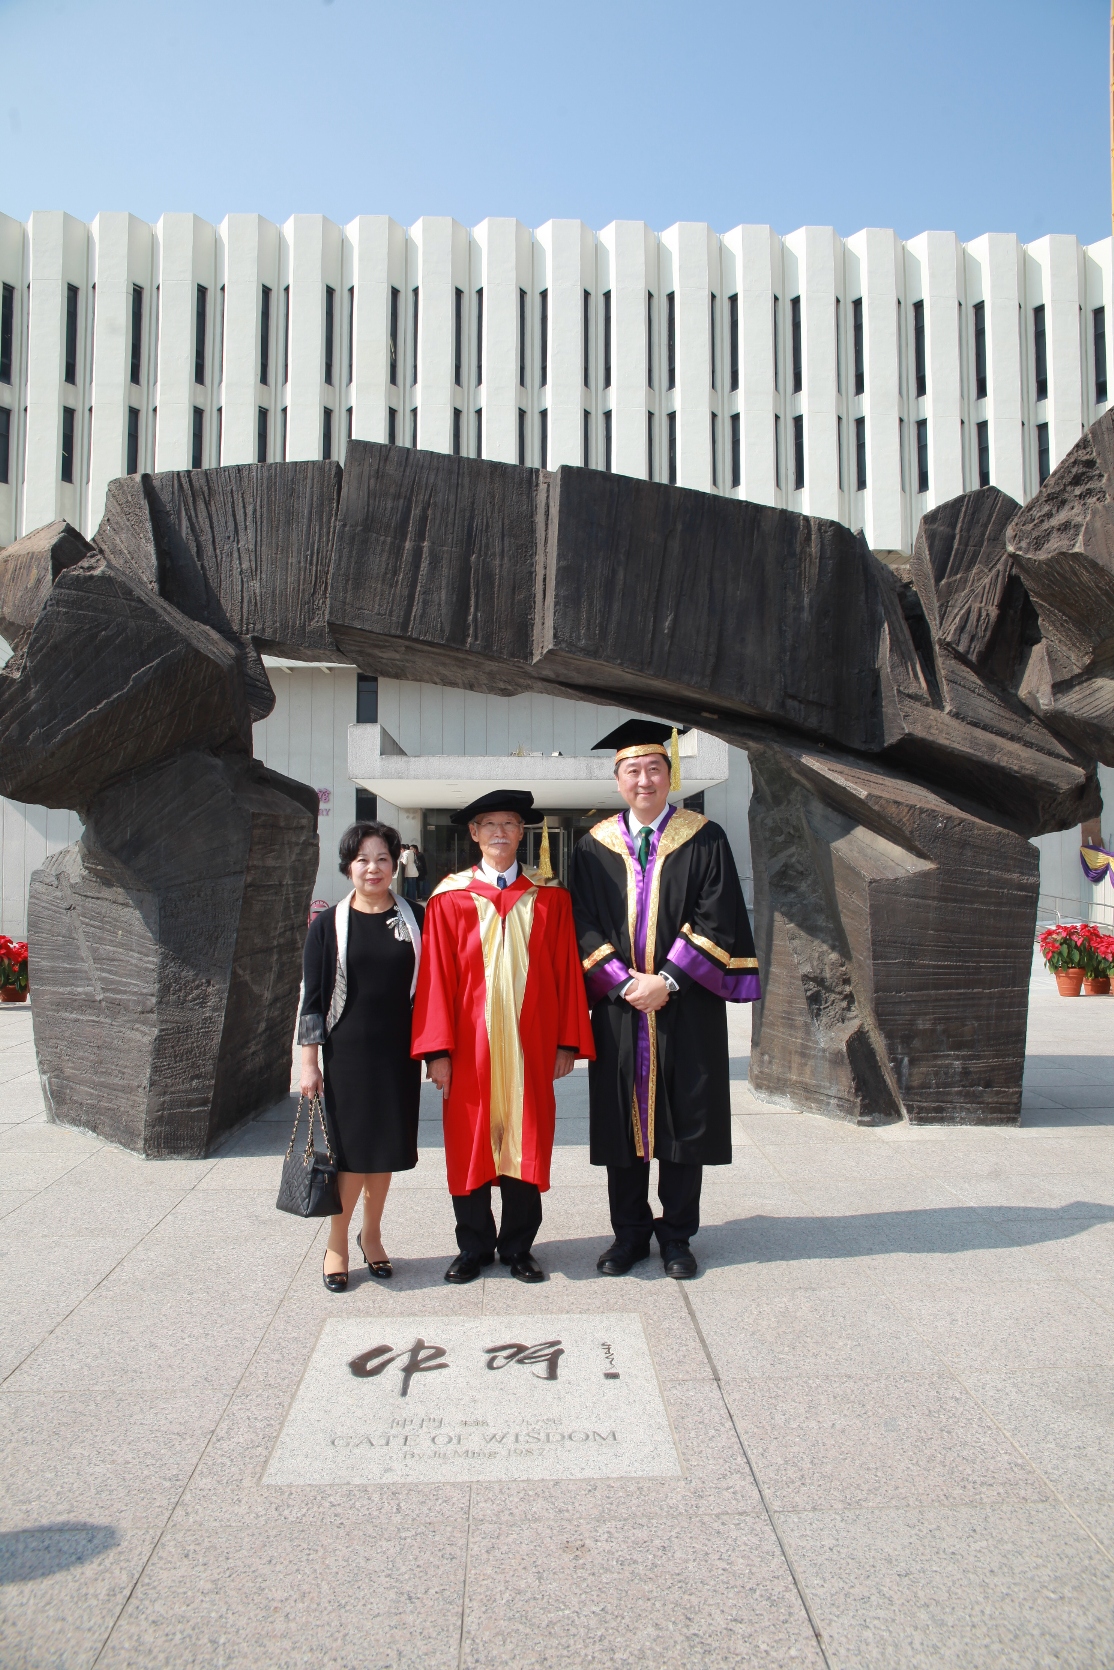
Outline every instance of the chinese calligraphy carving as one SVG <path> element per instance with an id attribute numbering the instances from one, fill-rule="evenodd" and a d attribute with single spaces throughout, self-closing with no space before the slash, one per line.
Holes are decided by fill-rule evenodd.
<path id="1" fill-rule="evenodd" d="M 352 1358 L 348 1364 L 351 1373 L 358 1378 L 369 1378 L 378 1376 L 394 1363 L 398 1363 L 402 1377 L 400 1396 L 404 1397 L 408 1395 L 412 1379 L 416 1374 L 449 1368 L 449 1363 L 438 1360 L 446 1357 L 446 1349 L 440 1346 L 429 1345 L 419 1336 L 407 1352 L 393 1352 L 389 1345 L 379 1345 Z"/>

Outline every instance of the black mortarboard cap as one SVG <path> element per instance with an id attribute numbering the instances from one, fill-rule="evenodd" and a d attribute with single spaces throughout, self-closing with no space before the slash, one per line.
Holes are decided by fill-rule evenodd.
<path id="1" fill-rule="evenodd" d="M 624 722 L 593 745 L 594 750 L 613 749 L 617 752 L 633 751 L 640 746 L 653 751 L 660 750 L 668 754 L 670 740 L 674 727 L 659 720 L 636 718 Z M 684 734 L 686 727 L 677 727 L 679 734 Z"/>
<path id="2" fill-rule="evenodd" d="M 532 792 L 507 789 L 493 791 L 479 798 L 451 815 L 450 824 L 459 827 L 465 827 L 480 816 L 490 812 L 507 812 L 516 813 L 526 821 L 533 810 L 534 804 Z"/>

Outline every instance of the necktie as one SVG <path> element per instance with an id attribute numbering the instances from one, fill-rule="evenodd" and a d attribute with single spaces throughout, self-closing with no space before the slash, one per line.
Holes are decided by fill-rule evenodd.
<path id="1" fill-rule="evenodd" d="M 506 875 L 500 873 L 497 878 L 497 888 L 501 890 L 505 889 L 507 885 Z"/>
<path id="2" fill-rule="evenodd" d="M 641 869 L 645 872 L 653 832 L 652 828 L 644 825 L 639 832 L 638 858 Z"/>

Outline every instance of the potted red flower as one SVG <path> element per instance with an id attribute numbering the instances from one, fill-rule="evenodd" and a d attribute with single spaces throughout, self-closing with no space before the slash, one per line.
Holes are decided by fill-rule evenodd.
<path id="1" fill-rule="evenodd" d="M 1111 987 L 1111 970 L 1114 965 L 1114 935 L 1106 934 L 1097 924 L 1082 924 L 1079 931 L 1084 967 L 1083 995 L 1109 995 Z"/>
<path id="2" fill-rule="evenodd" d="M 1114 935 L 1105 933 L 1097 924 L 1060 924 L 1041 933 L 1038 937 L 1038 944 L 1047 967 L 1054 974 L 1060 995 L 1109 995 L 1111 970 L 1114 966 Z"/>
<path id="3" fill-rule="evenodd" d="M 6 936 L 0 935 L 0 1002 L 26 1002 L 28 994 L 28 947 L 26 942 L 14 941 Z"/>

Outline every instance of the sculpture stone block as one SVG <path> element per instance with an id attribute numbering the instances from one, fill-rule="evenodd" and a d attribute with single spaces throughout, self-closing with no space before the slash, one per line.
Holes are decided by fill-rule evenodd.
<path id="1" fill-rule="evenodd" d="M 909 563 L 890 565 L 841 525 L 764 506 L 576 468 L 548 472 L 351 441 L 344 462 L 234 467 L 113 482 L 94 542 L 57 523 L 0 552 L 0 630 L 16 652 L 0 676 L 0 791 L 80 811 L 86 835 L 33 877 L 29 927 L 36 1046 L 54 1117 L 90 1126 L 147 1153 L 196 1153 L 285 1090 L 305 919 L 317 859 L 315 795 L 251 762 L 251 724 L 274 703 L 261 650 L 505 694 L 534 690 L 633 706 L 751 750 L 757 931 L 765 996 L 755 1015 L 752 1081 L 758 1093 L 857 1121 L 1006 1122 L 1017 1119 L 1038 873 L 1031 835 L 1070 826 L 1099 809 L 1095 761 L 1114 762 L 1114 414 L 1094 425 L 1023 510 L 992 488 L 964 495 L 923 518 Z"/>

